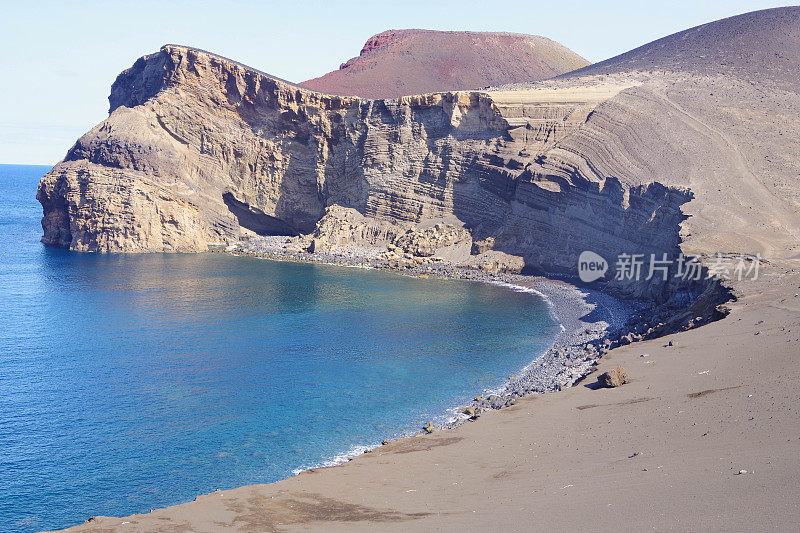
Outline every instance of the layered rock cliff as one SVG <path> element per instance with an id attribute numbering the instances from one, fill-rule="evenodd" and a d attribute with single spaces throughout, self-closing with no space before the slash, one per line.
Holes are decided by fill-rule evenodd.
<path id="1" fill-rule="evenodd" d="M 736 58 L 753 58 L 761 43 L 746 49 L 740 33 L 784 24 L 784 39 L 797 42 L 798 9 L 768 10 L 754 20 L 735 17 L 704 31 L 693 30 L 653 43 L 654 48 L 671 50 L 669 42 L 697 41 L 693 54 L 702 58 L 713 40 L 718 62 L 727 57 L 734 67 L 712 71 L 691 69 L 698 63 L 687 50 L 667 68 L 642 61 L 658 54 L 648 47 L 581 76 L 483 91 L 449 92 L 380 100 L 319 94 L 202 50 L 170 45 L 142 59 L 120 75 L 112 88 L 110 117 L 76 142 L 63 161 L 42 179 L 38 195 L 44 210 L 44 242 L 79 251 L 200 251 L 262 235 L 300 235 L 298 242 L 328 248 L 343 244 L 385 247 L 401 245 L 428 253 L 431 241 L 462 250 L 446 257 L 455 264 L 479 265 L 487 257 L 497 269 L 574 274 L 579 253 L 592 249 L 612 262 L 619 254 L 734 253 L 790 256 L 797 253 L 800 233 L 796 179 L 800 148 L 787 140 L 798 137 L 799 86 L 781 73 L 797 65 L 798 59 L 762 53 L 757 69 Z M 664 300 L 677 294 L 672 288 L 642 284 L 632 290 Z M 716 36 L 730 29 L 738 37 L 726 46 Z"/>
<path id="2" fill-rule="evenodd" d="M 627 186 L 611 175 L 600 177 L 554 153 L 558 144 L 586 126 L 590 113 L 600 125 L 603 117 L 597 105 L 624 89 L 625 85 L 601 85 L 584 90 L 554 90 L 505 93 L 456 92 L 378 100 L 337 97 L 311 92 L 206 52 L 178 46 L 165 46 L 160 52 L 143 58 L 119 77 L 111 90 L 111 117 L 78 140 L 63 160 L 42 181 L 38 196 L 44 208 L 44 242 L 82 251 L 199 251 L 211 244 L 230 243 L 252 234 L 299 234 L 312 232 L 329 205 L 353 208 L 367 217 L 415 223 L 454 215 L 477 240 L 493 237 L 495 249 L 524 257 L 531 266 L 571 269 L 580 250 L 598 244 L 611 250 L 670 248 L 676 246 L 681 204 L 689 200 L 689 191 L 652 184 Z"/>

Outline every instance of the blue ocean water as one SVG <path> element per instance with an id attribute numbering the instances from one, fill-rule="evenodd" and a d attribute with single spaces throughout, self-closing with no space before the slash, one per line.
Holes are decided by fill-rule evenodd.
<path id="1" fill-rule="evenodd" d="M 39 242 L 41 209 L 35 198 L 36 185 L 48 167 L 0 165 L 0 435 L 0 532 L 24 532 L 72 526 L 93 515 L 124 515 L 192 500 L 198 494 L 289 477 L 295 468 L 320 464 L 353 448 L 416 429 L 429 420 L 440 420 L 483 389 L 496 387 L 547 348 L 559 328 L 541 297 L 491 285 L 458 281 L 426 280 L 361 269 L 280 262 L 215 254 L 85 254 L 47 248 Z"/>

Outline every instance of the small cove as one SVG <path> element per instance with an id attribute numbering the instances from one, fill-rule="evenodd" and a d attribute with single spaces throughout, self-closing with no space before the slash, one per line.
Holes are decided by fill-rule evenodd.
<path id="1" fill-rule="evenodd" d="M 548 348 L 560 328 L 542 297 L 491 284 L 406 277 L 378 271 L 207 254 L 84 254 L 45 248 L 39 242 L 41 209 L 33 196 L 45 167 L 0 166 L 0 231 L 7 250 L 0 259 L 0 291 L 5 310 L 0 319 L 0 477 L 6 497 L 0 502 L 0 531 L 21 532 L 70 526 L 94 515 L 125 515 L 187 501 L 202 493 L 289 477 L 295 469 L 327 463 L 343 453 L 418 429 L 424 422 L 445 420 L 451 408 L 465 403 L 486 388 L 496 388 Z"/>

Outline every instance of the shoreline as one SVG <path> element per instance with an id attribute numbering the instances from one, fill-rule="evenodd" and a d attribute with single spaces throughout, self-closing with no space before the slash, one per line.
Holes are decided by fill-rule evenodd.
<path id="1" fill-rule="evenodd" d="M 292 476 L 319 469 L 338 466 L 395 441 L 433 432 L 452 429 L 478 418 L 483 412 L 512 406 L 520 398 L 562 390 L 579 382 L 594 371 L 598 361 L 607 352 L 613 341 L 624 333 L 623 329 L 635 310 L 633 306 L 600 290 L 580 287 L 568 281 L 528 275 L 505 273 L 488 273 L 444 263 L 407 268 L 393 267 L 378 258 L 377 254 L 362 249 L 341 255 L 334 253 L 285 252 L 277 249 L 261 252 L 237 246 L 235 249 L 213 250 L 214 253 L 278 261 L 378 270 L 404 276 L 485 283 L 515 291 L 529 293 L 543 299 L 561 329 L 547 350 L 537 355 L 521 369 L 493 390 L 476 391 L 473 401 L 446 410 L 445 421 L 435 425 L 430 421 L 416 432 L 385 437 L 380 444 L 362 444 L 325 459 L 313 466 L 300 466 L 292 470 Z M 581 318 L 592 313 L 598 314 L 591 323 Z"/>
<path id="2" fill-rule="evenodd" d="M 576 384 L 592 372 L 598 361 L 607 351 L 612 341 L 622 333 L 628 318 L 633 315 L 635 308 L 600 290 L 583 288 L 566 281 L 537 276 L 519 276 L 512 281 L 488 281 L 487 283 L 503 286 L 511 290 L 533 293 L 544 299 L 561 328 L 550 348 L 536 357 L 511 378 L 486 397 L 479 396 L 469 404 L 459 409 L 461 416 L 449 424 L 444 425 L 442 429 L 449 429 L 469 420 L 474 420 L 481 412 L 491 409 L 499 409 L 513 405 L 518 398 L 558 391 Z M 597 315 L 592 322 L 581 319 L 591 314 Z"/>
<path id="3" fill-rule="evenodd" d="M 625 321 L 619 318 L 619 313 L 627 313 L 624 318 L 629 317 L 633 310 L 617 299 L 602 292 L 578 287 L 568 282 L 537 276 L 517 276 L 514 282 L 493 280 L 470 280 L 479 283 L 487 283 L 516 291 L 529 293 L 544 300 L 561 329 L 556 335 L 551 346 L 494 389 L 477 391 L 472 402 L 455 405 L 437 418 L 445 418 L 444 422 L 432 425 L 436 431 L 446 431 L 478 418 L 484 411 L 501 409 L 514 405 L 519 398 L 559 391 L 575 384 L 594 371 L 597 362 L 607 350 L 601 343 L 623 329 Z M 310 471 L 338 466 L 393 442 L 426 433 L 424 426 L 420 430 L 394 436 L 387 436 L 379 444 L 360 444 L 311 466 L 300 466 L 292 470 L 292 477 Z M 602 316 L 608 320 L 601 319 L 591 323 L 580 319 L 587 314 L 606 307 L 616 307 L 616 313 L 606 311 Z M 354 266 L 326 262 L 318 264 L 350 267 Z M 589 297 L 600 301 L 593 304 L 586 302 Z M 465 280 L 462 278 L 447 278 L 440 279 Z"/>
<path id="4" fill-rule="evenodd" d="M 301 252 L 279 253 L 264 253 L 239 248 L 209 251 L 226 255 L 280 261 L 379 270 L 405 276 L 488 283 L 516 291 L 527 292 L 543 299 L 561 327 L 550 348 L 537 356 L 490 394 L 480 390 L 472 402 L 446 410 L 453 415 L 437 426 L 422 427 L 419 431 L 385 439 L 379 444 L 359 445 L 326 459 L 313 466 L 294 468 L 290 476 L 267 484 L 271 486 L 321 471 L 345 465 L 356 459 L 382 453 L 383 449 L 396 447 L 433 433 L 446 435 L 469 422 L 474 422 L 484 414 L 507 410 L 521 400 L 525 400 L 570 388 L 597 370 L 600 361 L 611 348 L 622 344 L 618 341 L 630 331 L 626 330 L 627 320 L 642 309 L 600 290 L 581 287 L 562 279 L 507 273 L 493 273 L 442 263 L 430 264 L 414 267 L 394 267 L 375 257 Z M 194 502 L 201 498 L 209 497 L 217 492 L 195 496 Z M 593 314 L 592 321 L 581 320 L 589 314 Z M 186 501 L 168 509 L 192 503 Z M 243 489 L 249 485 L 226 491 Z"/>
<path id="5" fill-rule="evenodd" d="M 352 532 L 356 531 L 459 530 L 494 527 L 512 531 L 544 517 L 558 529 L 573 530 L 592 520 L 604 520 L 611 528 L 622 515 L 629 529 L 698 529 L 690 525 L 705 524 L 713 529 L 743 530 L 755 514 L 772 526 L 789 525 L 797 517 L 794 455 L 798 449 L 796 407 L 791 401 L 799 375 L 792 351 L 800 326 L 800 279 L 795 271 L 744 284 L 727 318 L 634 344 L 618 344 L 599 361 L 598 372 L 624 364 L 633 380 L 619 388 L 598 388 L 589 383 L 567 388 L 559 393 L 522 397 L 510 408 L 490 411 L 473 422 L 450 430 L 393 441 L 333 468 L 312 469 L 278 482 L 245 486 L 198 496 L 195 501 L 125 517 L 96 517 L 69 531 L 170 531 L 182 528 L 189 531 L 239 530 Z M 663 522 L 673 512 L 676 502 L 683 502 L 685 522 L 678 524 Z M 785 488 L 782 499 L 762 489 L 766 485 Z M 711 500 L 685 497 L 697 493 L 721 495 Z"/>

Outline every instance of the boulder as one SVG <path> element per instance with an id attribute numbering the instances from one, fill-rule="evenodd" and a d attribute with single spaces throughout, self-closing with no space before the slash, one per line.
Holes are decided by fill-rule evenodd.
<path id="1" fill-rule="evenodd" d="M 605 387 L 614 388 L 612 387 L 617 387 L 629 382 L 629 379 L 626 370 L 622 367 L 618 367 L 602 374 L 598 377 L 598 381 Z"/>
<path id="2" fill-rule="evenodd" d="M 466 415 L 470 418 L 472 419 L 477 418 L 478 414 L 478 409 L 474 406 L 469 406 L 464 408 L 461 412 Z"/>
<path id="3" fill-rule="evenodd" d="M 481 240 L 473 242 L 471 249 L 471 255 L 479 255 L 491 250 L 494 248 L 495 241 L 493 237 L 488 237 L 488 238 Z"/>
<path id="4" fill-rule="evenodd" d="M 438 223 L 434 225 L 426 228 L 410 229 L 404 234 L 398 237 L 394 243 L 396 247 L 404 252 L 410 257 L 414 256 L 425 257 L 432 257 L 439 249 L 464 242 L 471 242 L 471 236 L 466 229 L 448 224 L 442 224 Z"/>

